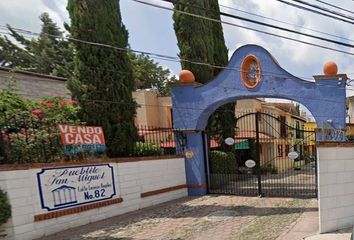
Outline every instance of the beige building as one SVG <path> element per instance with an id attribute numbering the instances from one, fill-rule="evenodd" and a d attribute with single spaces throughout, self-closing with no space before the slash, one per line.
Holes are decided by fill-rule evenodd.
<path id="1" fill-rule="evenodd" d="M 273 103 L 267 102 L 261 99 L 238 100 L 235 112 L 238 119 L 236 130 L 236 141 L 255 141 L 256 125 L 255 115 L 246 115 L 249 113 L 262 112 L 259 118 L 260 145 L 260 155 L 261 165 L 266 168 L 273 168 L 279 171 L 284 171 L 295 166 L 293 161 L 287 157 L 287 154 L 292 151 L 298 152 L 300 156 L 303 156 L 304 150 L 304 136 L 302 131 L 304 128 L 305 119 L 299 116 L 299 113 L 294 104 L 290 103 Z M 246 148 L 240 148 L 239 150 L 241 157 L 245 159 L 254 157 L 251 154 L 246 152 L 251 150 Z M 244 146 L 248 146 L 246 143 Z"/>
<path id="2" fill-rule="evenodd" d="M 142 141 L 151 143 L 157 146 L 164 148 L 168 148 L 172 149 L 176 147 L 174 133 L 172 129 L 173 125 L 172 104 L 171 97 L 159 96 L 156 91 L 148 89 L 142 89 L 133 92 L 133 97 L 137 104 L 138 105 L 137 112 L 135 119 L 135 124 L 139 130 L 138 134 L 142 139 Z"/>
<path id="3" fill-rule="evenodd" d="M 354 96 L 351 96 L 346 98 L 347 112 L 347 117 L 346 122 L 348 123 L 352 123 L 350 124 L 354 123 Z"/>
<path id="4" fill-rule="evenodd" d="M 133 93 L 133 97 L 137 104 L 138 104 L 137 113 L 136 117 L 135 122 L 137 126 L 145 126 L 159 128 L 172 128 L 173 121 L 172 108 L 172 104 L 171 97 L 160 96 L 153 90 L 141 89 L 143 90 L 137 90 Z"/>
<path id="5" fill-rule="evenodd" d="M 275 168 L 279 171 L 284 171 L 290 168 L 294 167 L 294 161 L 289 159 L 286 155 L 291 151 L 297 151 L 302 157 L 304 153 L 304 138 L 307 138 L 303 134 L 304 125 L 306 121 L 299 113 L 294 104 L 290 103 L 272 103 L 259 99 L 237 100 L 237 105 L 235 110 L 235 114 L 238 119 L 236 129 L 236 148 L 241 158 L 248 159 L 252 157 L 251 148 L 250 144 L 254 143 L 256 136 L 256 130 L 255 117 L 254 113 L 258 111 L 263 112 L 259 120 L 260 144 L 261 142 L 260 155 L 263 168 L 270 166 Z M 154 90 L 137 90 L 133 96 L 138 105 L 136 120 L 136 125 L 141 125 L 156 128 L 171 128 L 173 123 L 172 104 L 171 97 L 165 97 L 159 96 Z M 145 139 L 149 139 L 149 135 L 155 134 L 154 130 L 150 130 L 140 134 L 144 135 Z M 166 138 L 173 140 L 173 136 L 166 136 Z"/>

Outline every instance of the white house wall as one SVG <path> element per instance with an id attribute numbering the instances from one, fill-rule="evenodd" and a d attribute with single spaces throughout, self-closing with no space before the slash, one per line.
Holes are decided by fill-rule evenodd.
<path id="1" fill-rule="evenodd" d="M 46 166 L 31 169 L 0 171 L 0 188 L 7 192 L 12 208 L 12 216 L 6 224 L 1 226 L 1 230 L 5 230 L 8 235 L 4 239 L 13 240 L 24 240 L 37 238 L 72 228 L 118 215 L 171 200 L 187 196 L 184 158 L 175 158 L 152 160 L 142 160 L 130 162 L 107 162 L 113 169 L 117 194 L 111 200 L 115 200 L 122 199 L 122 202 L 108 206 L 100 207 L 71 214 L 45 220 L 48 210 L 42 208 L 40 203 L 39 188 L 37 178 L 37 173 L 41 172 Z M 41 215 L 43 220 L 35 221 L 35 215 L 38 220 Z"/>

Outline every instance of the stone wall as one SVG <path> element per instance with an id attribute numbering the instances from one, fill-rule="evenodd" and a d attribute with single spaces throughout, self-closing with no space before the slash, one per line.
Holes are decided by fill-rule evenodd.
<path id="1" fill-rule="evenodd" d="M 0 68 L 0 89 L 6 88 L 9 84 L 13 84 L 18 93 L 23 96 L 30 99 L 38 99 L 44 97 L 50 97 L 61 96 L 70 99 L 70 93 L 66 86 L 66 79 L 64 78 L 50 76 L 23 71 L 16 71 L 12 72 L 10 69 L 4 68 Z"/>
<path id="2" fill-rule="evenodd" d="M 6 224 L 0 227 L 0 233 L 2 229 L 8 234 L 4 239 L 15 240 L 19 239 L 24 240 L 37 238 L 111 217 L 121 214 L 157 204 L 182 197 L 187 196 L 184 158 L 163 156 L 159 158 L 149 158 L 117 160 L 108 160 L 104 162 L 77 163 L 20 165 L 14 165 L 0 166 L 0 188 L 7 192 L 12 208 L 12 216 Z M 110 199 L 94 201 L 87 204 L 77 204 L 77 206 L 65 206 L 58 210 L 49 210 L 42 207 L 40 194 L 43 190 L 39 183 L 37 175 L 47 169 L 76 169 L 76 167 L 88 167 L 98 163 L 109 166 L 113 169 L 115 190 L 117 194 Z"/>

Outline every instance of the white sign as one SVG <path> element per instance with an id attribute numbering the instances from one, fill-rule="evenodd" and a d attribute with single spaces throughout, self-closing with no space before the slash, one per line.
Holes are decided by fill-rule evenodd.
<path id="1" fill-rule="evenodd" d="M 245 164 L 248 168 L 252 168 L 256 166 L 256 162 L 254 160 L 250 159 L 246 161 Z"/>
<path id="2" fill-rule="evenodd" d="M 189 159 L 193 158 L 195 154 L 193 150 L 188 150 L 185 152 L 185 156 L 188 160 Z"/>
<path id="3" fill-rule="evenodd" d="M 295 158 L 298 158 L 299 154 L 297 152 L 293 151 L 294 152 L 290 152 L 289 151 L 288 156 L 291 160 L 297 159 Z"/>
<path id="4" fill-rule="evenodd" d="M 37 177 L 41 203 L 42 208 L 50 211 L 99 201 L 110 199 L 116 195 L 116 190 L 114 180 L 113 166 L 107 164 L 99 164 L 95 165 L 90 165 L 70 167 L 46 168 L 41 170 L 41 172 L 37 173 Z"/>
<path id="5" fill-rule="evenodd" d="M 228 145 L 233 145 L 235 142 L 233 138 L 229 137 L 225 139 L 225 143 Z"/>

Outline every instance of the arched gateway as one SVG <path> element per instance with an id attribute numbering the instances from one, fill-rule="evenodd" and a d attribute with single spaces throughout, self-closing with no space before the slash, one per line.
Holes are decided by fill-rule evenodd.
<path id="1" fill-rule="evenodd" d="M 268 51 L 258 45 L 246 45 L 236 50 L 226 68 L 212 81 L 207 84 L 203 85 L 194 82 L 178 84 L 172 87 L 173 116 L 174 128 L 182 131 L 186 149 L 192 150 L 195 155 L 186 161 L 186 171 L 189 195 L 203 195 L 207 193 L 206 160 L 207 156 L 203 150 L 206 144 L 204 131 L 209 117 L 215 110 L 224 104 L 247 98 L 279 98 L 291 100 L 301 103 L 312 113 L 319 127 L 328 127 L 327 131 L 319 131 L 317 135 L 317 141 L 344 141 L 343 130 L 345 126 L 346 106 L 345 102 L 346 98 L 345 89 L 347 78 L 345 74 L 341 74 L 314 76 L 315 82 L 302 80 L 290 74 L 279 66 L 277 62 Z"/>

